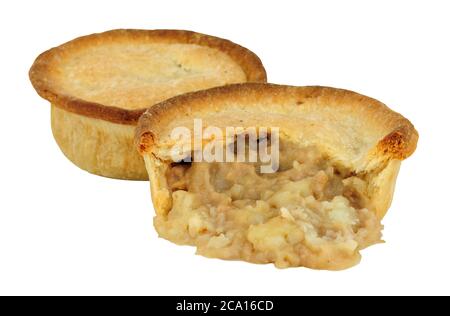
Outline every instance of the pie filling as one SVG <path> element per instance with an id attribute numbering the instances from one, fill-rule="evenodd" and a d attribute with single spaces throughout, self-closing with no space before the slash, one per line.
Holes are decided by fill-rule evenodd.
<path id="1" fill-rule="evenodd" d="M 280 170 L 272 174 L 260 174 L 258 164 L 244 163 L 209 163 L 173 164 L 166 175 L 168 184 L 172 192 L 173 203 L 171 211 L 166 215 L 160 215 L 155 218 L 155 226 L 161 236 L 175 243 L 196 246 L 199 254 L 209 257 L 234 260 L 243 260 L 256 263 L 272 263 L 281 268 L 302 266 L 319 269 L 345 269 L 358 263 L 360 259 L 359 250 L 376 243 L 380 242 L 382 226 L 370 206 L 367 183 L 362 177 L 334 165 L 314 147 L 300 148 L 280 144 Z"/>

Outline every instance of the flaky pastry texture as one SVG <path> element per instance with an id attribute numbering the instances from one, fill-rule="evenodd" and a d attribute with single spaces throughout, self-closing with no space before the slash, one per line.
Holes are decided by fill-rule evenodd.
<path id="1" fill-rule="evenodd" d="M 135 124 L 142 113 L 151 106 L 166 99 L 183 93 L 240 82 L 266 82 L 266 73 L 260 60 L 254 53 L 243 47 L 230 41 L 216 37 L 185 30 L 128 30 L 124 29 L 89 35 L 78 38 L 42 53 L 33 64 L 29 73 L 30 79 L 38 94 L 56 106 L 77 114 L 121 124 Z"/>

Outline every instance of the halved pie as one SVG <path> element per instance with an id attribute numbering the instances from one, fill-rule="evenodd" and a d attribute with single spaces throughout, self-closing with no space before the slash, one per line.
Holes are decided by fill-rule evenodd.
<path id="1" fill-rule="evenodd" d="M 359 262 L 361 249 L 380 242 L 382 229 L 381 220 L 390 206 L 401 161 L 414 152 L 418 138 L 417 132 L 409 121 L 377 100 L 350 91 L 325 87 L 298 87 L 248 83 L 216 88 L 175 97 L 151 108 L 140 118 L 136 138 L 137 145 L 144 158 L 151 182 L 151 191 L 156 214 L 154 224 L 160 236 L 176 243 L 196 246 L 199 254 L 209 257 L 247 261 L 257 263 L 273 263 L 278 267 L 304 266 L 309 268 L 337 270 L 351 267 Z M 243 135 L 255 128 L 259 130 L 269 127 L 279 127 L 279 167 L 275 173 L 262 173 L 261 162 L 207 162 L 199 160 L 191 162 L 196 153 L 218 143 L 236 152 L 236 138 L 226 136 L 226 128 L 234 127 Z M 174 138 L 173 130 L 183 127 L 194 135 L 194 120 L 201 120 L 204 129 L 211 126 L 223 130 L 224 138 L 204 137 L 201 142 L 186 138 Z"/>
<path id="2" fill-rule="evenodd" d="M 177 30 L 114 30 L 108 32 L 81 37 L 46 52 L 39 56 L 30 69 L 30 79 L 39 95 L 51 102 L 52 128 L 55 139 L 66 156 L 78 166 L 92 173 L 113 178 L 130 179 L 147 179 L 147 173 L 142 159 L 133 146 L 134 130 L 140 115 L 149 107 L 168 98 L 184 93 L 234 83 L 266 81 L 266 73 L 258 57 L 247 49 L 227 40 L 194 32 Z"/>

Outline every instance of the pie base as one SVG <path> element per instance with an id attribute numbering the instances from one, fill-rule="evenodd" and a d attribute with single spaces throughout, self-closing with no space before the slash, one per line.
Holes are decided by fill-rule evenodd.
<path id="1" fill-rule="evenodd" d="M 55 140 L 66 157 L 76 165 L 82 169 L 94 174 L 110 178 L 129 180 L 148 180 L 148 175 L 142 158 L 136 149 L 134 143 L 135 126 L 114 123 L 103 120 L 91 118 L 70 112 L 52 104 L 51 109 L 51 122 L 52 130 Z"/>

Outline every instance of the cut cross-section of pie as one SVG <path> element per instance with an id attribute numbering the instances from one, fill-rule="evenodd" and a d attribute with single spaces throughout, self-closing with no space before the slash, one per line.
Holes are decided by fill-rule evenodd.
<path id="1" fill-rule="evenodd" d="M 304 266 L 308 268 L 338 270 L 353 266 L 360 261 L 360 250 L 381 241 L 382 219 L 390 205 L 401 161 L 414 152 L 418 138 L 417 132 L 409 121 L 376 100 L 350 91 L 324 87 L 295 87 L 264 84 L 238 84 L 188 94 L 170 99 L 151 108 L 140 118 L 135 142 L 144 158 L 151 182 L 151 189 L 156 215 L 154 223 L 159 235 L 175 243 L 196 246 L 199 254 L 210 257 L 261 263 L 273 263 L 278 267 Z M 228 137 L 227 129 L 233 128 L 247 138 L 249 131 L 278 128 L 279 167 L 275 173 L 262 173 L 262 163 L 233 160 L 220 161 L 192 159 L 199 152 L 220 144 L 237 154 L 235 143 L 239 137 Z M 201 141 L 196 140 L 199 134 L 197 123 L 201 120 L 203 132 L 210 127 L 224 131 L 221 138 L 204 133 Z M 174 136 L 181 128 L 190 132 L 190 138 Z M 265 145 L 275 147 L 272 142 L 266 141 Z"/>
<path id="2" fill-rule="evenodd" d="M 91 35 L 79 38 L 45 52 L 37 58 L 30 71 L 30 79 L 38 94 L 52 103 L 52 128 L 55 139 L 66 156 L 78 166 L 92 173 L 114 178 L 129 179 L 148 179 L 143 160 L 133 146 L 134 130 L 140 115 L 148 108 L 157 103 L 174 96 L 185 93 L 228 84 L 247 82 L 266 82 L 266 73 L 258 57 L 247 49 L 224 39 L 188 31 L 174 30 L 114 30 L 103 33 Z"/>

